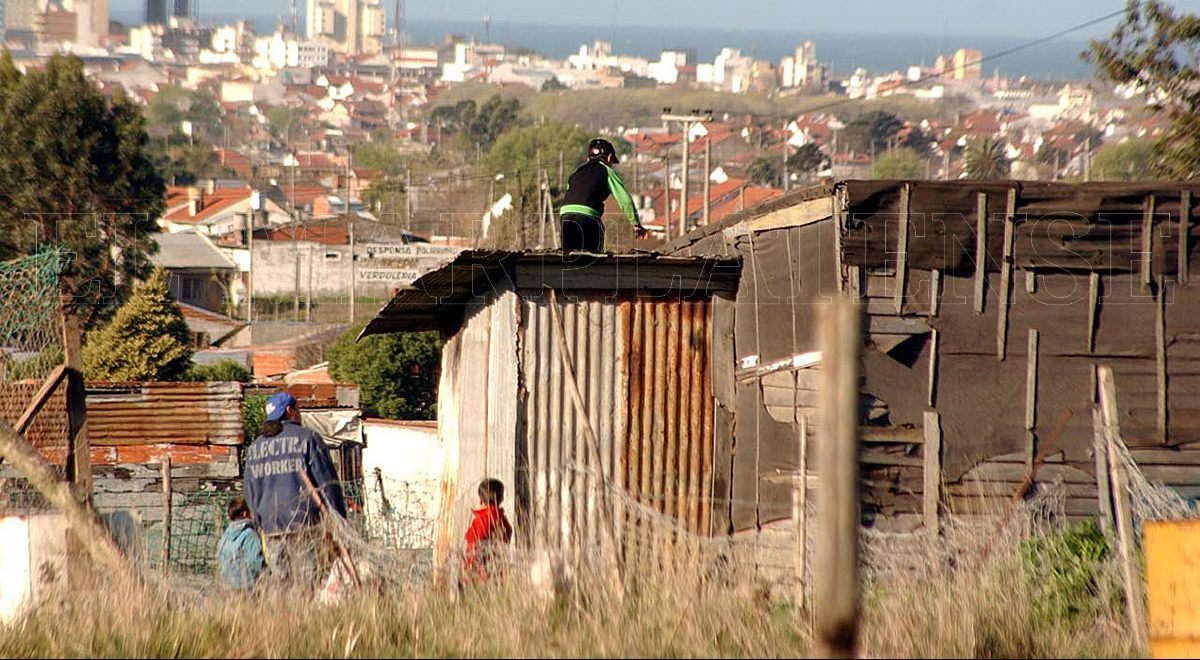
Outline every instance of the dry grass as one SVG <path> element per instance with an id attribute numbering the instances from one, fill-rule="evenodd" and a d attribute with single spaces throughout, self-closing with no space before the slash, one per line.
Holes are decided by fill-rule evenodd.
<path id="1" fill-rule="evenodd" d="M 616 598 L 602 589 L 581 587 L 546 596 L 518 571 L 501 583 L 464 593 L 399 583 L 371 588 L 329 607 L 313 604 L 307 595 L 274 591 L 241 596 L 173 584 L 98 588 L 43 605 L 18 624 L 0 631 L 0 655 L 7 657 L 689 657 L 798 657 L 811 653 L 810 612 L 798 612 L 788 599 L 768 598 L 764 586 L 735 568 L 707 582 L 696 577 L 705 571 L 688 570 L 636 580 Z M 1095 538 L 1049 527 L 1031 540 L 1026 532 L 997 534 L 992 530 L 956 531 L 940 549 L 939 559 L 914 559 L 911 550 L 888 571 L 875 571 L 865 590 L 860 650 L 867 657 L 1129 657 L 1137 654 L 1124 630 L 1119 598 L 1113 598 L 1112 567 L 1106 555 L 1096 561 Z"/>

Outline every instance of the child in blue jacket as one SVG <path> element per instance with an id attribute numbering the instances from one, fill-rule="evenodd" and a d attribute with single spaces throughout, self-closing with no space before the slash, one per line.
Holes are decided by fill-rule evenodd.
<path id="1" fill-rule="evenodd" d="M 244 499 L 239 496 L 230 501 L 227 511 L 230 521 L 219 543 L 217 552 L 220 576 L 223 584 L 228 588 L 243 590 L 251 588 L 263 570 L 264 562 L 261 539 L 257 528 L 252 521 L 249 509 Z"/>

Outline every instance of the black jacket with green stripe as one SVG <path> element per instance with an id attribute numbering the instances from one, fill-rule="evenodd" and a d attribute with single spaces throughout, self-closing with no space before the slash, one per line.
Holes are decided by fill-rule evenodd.
<path id="1" fill-rule="evenodd" d="M 570 176 L 560 211 L 564 213 L 580 213 L 600 218 L 603 214 L 605 200 L 611 194 L 624 212 L 629 222 L 635 226 L 640 226 L 640 222 L 635 204 L 616 171 L 599 160 L 590 160 L 578 168 Z"/>

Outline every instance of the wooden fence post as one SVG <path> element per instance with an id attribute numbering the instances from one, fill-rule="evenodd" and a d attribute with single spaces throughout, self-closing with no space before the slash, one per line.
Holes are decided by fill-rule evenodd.
<path id="1" fill-rule="evenodd" d="M 1099 368 L 1098 380 L 1100 389 L 1101 409 L 1104 421 L 1116 527 L 1118 548 L 1125 585 L 1126 608 L 1131 632 L 1139 649 L 1146 649 L 1145 606 L 1140 573 L 1137 568 L 1133 546 L 1134 540 L 1128 492 L 1128 484 L 1123 462 L 1117 451 L 1117 443 L 1121 441 L 1114 377 L 1111 367 L 1104 366 Z"/>
<path id="2" fill-rule="evenodd" d="M 941 437 L 940 416 L 938 412 L 926 411 L 924 416 L 923 505 L 924 523 L 931 543 L 936 541 L 940 532 L 939 510 L 941 477 Z"/>
<path id="3" fill-rule="evenodd" d="M 795 570 L 796 591 L 795 600 L 798 611 L 803 611 L 806 603 L 805 591 L 807 551 L 807 458 L 808 434 L 807 415 L 801 415 L 799 419 L 799 476 L 793 479 L 793 520 L 797 543 Z"/>
<path id="4" fill-rule="evenodd" d="M 168 574 L 170 569 L 171 530 L 172 522 L 172 493 L 171 470 L 171 459 L 169 455 L 164 455 L 161 464 L 163 500 L 163 524 L 161 556 L 161 570 L 164 574 Z"/>
<path id="5" fill-rule="evenodd" d="M 860 307 L 856 301 L 840 297 L 822 306 L 821 323 L 822 369 L 820 404 L 822 439 L 818 446 L 818 470 L 819 480 L 818 521 L 820 528 L 816 550 L 815 574 L 815 634 L 819 657 L 848 658 L 856 655 L 859 618 L 859 528 L 861 523 L 859 507 L 858 468 L 859 352 L 862 345 Z"/>

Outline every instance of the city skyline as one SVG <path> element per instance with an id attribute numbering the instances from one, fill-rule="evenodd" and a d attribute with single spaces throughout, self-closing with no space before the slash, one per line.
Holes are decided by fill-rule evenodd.
<path id="1" fill-rule="evenodd" d="M 1062 0 L 1052 3 L 1029 0 L 1014 0 L 1001 4 L 983 0 L 913 0 L 904 4 L 881 0 L 852 0 L 836 4 L 805 2 L 798 11 L 795 3 L 787 0 L 756 0 L 737 4 L 703 0 L 665 0 L 647 5 L 636 5 L 628 0 L 612 0 L 587 6 L 550 0 L 523 0 L 519 2 L 498 2 L 482 0 L 456 0 L 440 3 L 406 2 L 408 20 L 480 21 L 489 15 L 495 25 L 507 21 L 525 24 L 586 25 L 605 27 L 668 25 L 691 28 L 721 28 L 775 30 L 799 30 L 861 34 L 935 34 L 1012 36 L 1054 32 L 1122 9 L 1126 0 Z M 246 10 L 246 3 L 235 0 L 207 0 L 198 8 L 201 14 L 223 18 L 235 15 L 250 17 L 286 16 L 289 10 L 288 0 L 272 0 L 254 4 L 254 10 Z M 141 15 L 145 0 L 111 0 L 113 15 Z M 1080 36 L 1097 36 L 1110 31 L 1116 18 L 1080 31 Z M 1200 0 L 1179 0 L 1170 4 L 1181 12 L 1200 13 Z M 306 0 L 296 0 L 301 21 L 306 12 Z M 383 2 L 390 26 L 393 2 Z M 640 13 L 635 21 L 631 13 L 635 6 Z M 1035 18 L 1034 24 L 1043 28 L 1031 30 L 1031 17 Z"/>

